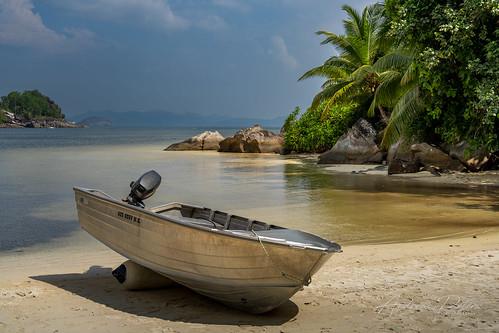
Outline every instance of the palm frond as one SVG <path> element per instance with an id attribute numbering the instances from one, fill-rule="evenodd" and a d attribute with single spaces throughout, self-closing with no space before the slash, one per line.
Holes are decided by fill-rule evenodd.
<path id="1" fill-rule="evenodd" d="M 414 63 L 411 63 L 406 70 L 403 75 L 401 79 L 400 84 L 404 86 L 416 81 L 417 77 L 417 71 L 415 66 Z"/>
<path id="2" fill-rule="evenodd" d="M 343 99 L 347 99 L 346 96 L 355 86 L 358 83 L 355 81 L 350 81 L 349 83 L 345 85 L 341 88 L 337 90 L 335 94 L 332 96 L 331 101 L 331 102 L 335 102 L 339 101 Z"/>
<path id="3" fill-rule="evenodd" d="M 317 94 L 314 98 L 312 102 L 311 108 L 315 109 L 321 102 L 328 100 L 333 98 L 333 97 L 336 93 L 352 83 L 352 81 L 340 81 L 342 82 L 333 83 L 327 86 L 323 87 L 322 91 Z"/>
<path id="4" fill-rule="evenodd" d="M 380 82 L 374 93 L 375 107 L 381 106 L 388 107 L 393 107 L 395 103 L 403 92 L 400 88 L 400 83 L 401 73 L 397 71 L 391 70 L 393 71 L 387 71 L 379 74 L 379 78 Z"/>
<path id="5" fill-rule="evenodd" d="M 375 73 L 371 65 L 362 65 L 353 72 L 350 75 L 351 78 L 357 80 L 363 80 L 367 75 Z"/>
<path id="6" fill-rule="evenodd" d="M 352 62 L 357 63 L 362 63 L 362 57 L 359 53 L 358 41 L 354 38 L 351 38 L 325 31 L 318 31 L 317 34 L 322 35 L 326 37 L 321 43 L 322 45 L 329 44 L 334 46 L 338 49 L 341 56 L 348 59 Z"/>
<path id="7" fill-rule="evenodd" d="M 404 72 L 412 62 L 414 58 L 410 55 L 408 55 L 398 51 L 394 51 L 381 57 L 373 64 L 374 70 L 381 72 L 392 69 L 398 69 Z"/>
<path id="8" fill-rule="evenodd" d="M 322 65 L 311 69 L 303 74 L 298 80 L 299 81 L 310 78 L 315 77 L 333 78 L 335 77 L 340 78 L 344 78 L 348 76 L 348 73 L 342 68 L 336 66 L 328 65 Z"/>
<path id="9" fill-rule="evenodd" d="M 378 105 L 376 95 L 374 95 L 373 99 L 367 112 L 368 117 L 374 117 L 377 106 Z"/>
<path id="10" fill-rule="evenodd" d="M 402 134 L 406 131 L 407 127 L 418 113 L 423 109 L 424 105 L 419 95 L 419 86 L 415 86 L 404 93 L 397 102 L 393 110 L 389 121 L 385 129 L 383 139 L 381 145 L 386 148 L 387 148 L 398 140 Z"/>
<path id="11" fill-rule="evenodd" d="M 331 44 L 343 50 L 348 48 L 351 47 L 350 43 L 346 37 L 342 35 L 338 35 L 334 33 L 326 31 L 317 31 L 316 34 L 324 36 L 326 38 L 320 43 L 322 44 L 320 45 Z"/>
<path id="12" fill-rule="evenodd" d="M 343 57 L 333 56 L 325 61 L 324 65 L 332 65 L 343 68 L 347 71 L 352 71 L 356 69 L 357 65 L 350 61 L 350 60 Z"/>
<path id="13" fill-rule="evenodd" d="M 363 20 L 359 12 L 352 7 L 348 5 L 343 5 L 342 10 L 346 12 L 349 18 L 344 20 L 343 21 L 344 26 L 346 34 L 349 35 L 356 35 L 361 37 L 362 35 L 362 22 Z"/>
<path id="14" fill-rule="evenodd" d="M 329 87 L 340 83 L 346 81 L 343 79 L 328 78 L 321 86 L 321 89 L 325 89 Z"/>

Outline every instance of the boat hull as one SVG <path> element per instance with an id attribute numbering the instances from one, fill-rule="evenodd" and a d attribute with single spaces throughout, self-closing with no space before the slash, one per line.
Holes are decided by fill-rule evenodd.
<path id="1" fill-rule="evenodd" d="M 269 311 L 285 302 L 305 285 L 309 283 L 311 277 L 324 263 L 332 253 L 330 252 L 275 244 L 233 234 L 225 230 L 210 229 L 185 225 L 165 216 L 157 214 L 82 190 L 75 189 L 75 197 L 81 227 L 97 239 L 118 253 L 139 264 L 155 271 L 195 291 L 233 307 L 254 313 L 261 313 Z"/>

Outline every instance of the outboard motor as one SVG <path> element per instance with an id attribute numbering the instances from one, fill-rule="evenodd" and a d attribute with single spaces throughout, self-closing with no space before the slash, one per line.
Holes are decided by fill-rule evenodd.
<path id="1" fill-rule="evenodd" d="M 130 183 L 131 190 L 127 198 L 122 200 L 129 204 L 143 208 L 146 207 L 145 206 L 142 200 L 144 200 L 152 196 L 161 183 L 161 177 L 156 171 L 152 170 L 142 175 L 139 179 Z"/>

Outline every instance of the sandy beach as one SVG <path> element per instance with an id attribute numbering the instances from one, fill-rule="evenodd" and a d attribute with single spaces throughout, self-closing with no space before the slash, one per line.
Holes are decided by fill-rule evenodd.
<path id="1" fill-rule="evenodd" d="M 122 262 L 123 258 L 102 246 L 92 248 L 28 253 L 14 252 L 0 257 L 0 332 L 193 332 L 433 332 L 499 332 L 499 230 L 492 229 L 486 233 L 464 238 L 450 238 L 406 243 L 344 246 L 344 252 L 334 256 L 314 278 L 311 284 L 278 309 L 264 315 L 249 315 L 226 307 L 179 286 L 158 290 L 125 292 L 110 274 L 111 270 Z"/>

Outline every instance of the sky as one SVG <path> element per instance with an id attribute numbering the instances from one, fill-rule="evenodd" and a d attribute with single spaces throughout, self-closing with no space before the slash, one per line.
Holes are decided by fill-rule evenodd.
<path id="1" fill-rule="evenodd" d="M 340 7 L 346 0 L 92 0 L 0 0 L 0 96 L 14 90 L 26 90 L 37 89 L 54 99 L 61 107 L 68 118 L 90 111 L 161 111 L 223 115 L 252 118 L 273 118 L 289 114 L 296 106 L 307 108 L 322 82 L 317 79 L 298 82 L 298 78 L 308 69 L 321 63 L 336 51 L 329 46 L 322 46 L 314 31 L 325 30 L 341 33 L 344 14 Z M 360 9 L 371 1 L 349 1 L 349 4 Z"/>

